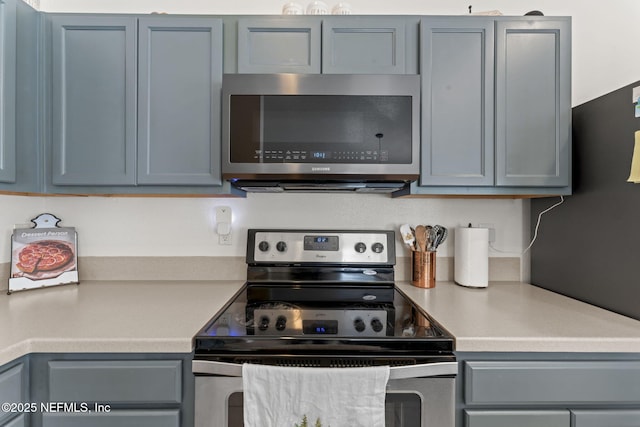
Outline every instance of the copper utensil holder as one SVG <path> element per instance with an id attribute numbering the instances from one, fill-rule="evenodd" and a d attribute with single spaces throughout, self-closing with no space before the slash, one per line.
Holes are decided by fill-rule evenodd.
<path id="1" fill-rule="evenodd" d="M 436 251 L 411 251 L 412 273 L 412 278 L 411 282 L 415 286 L 423 288 L 434 288 L 436 284 Z"/>

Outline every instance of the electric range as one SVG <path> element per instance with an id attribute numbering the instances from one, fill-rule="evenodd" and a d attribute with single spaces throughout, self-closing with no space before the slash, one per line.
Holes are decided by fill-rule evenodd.
<path id="1" fill-rule="evenodd" d="M 455 361 L 454 353 L 455 339 L 426 312 L 417 306 L 395 286 L 395 232 L 386 230 L 309 230 L 250 229 L 248 233 L 247 254 L 247 282 L 231 301 L 200 330 L 194 339 L 194 367 L 200 361 L 215 361 L 232 364 L 255 363 L 302 366 L 353 366 L 386 365 L 396 366 Z"/>

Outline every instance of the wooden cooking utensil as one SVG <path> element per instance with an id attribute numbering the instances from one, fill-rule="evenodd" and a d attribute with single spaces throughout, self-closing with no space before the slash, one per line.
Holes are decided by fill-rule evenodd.
<path id="1" fill-rule="evenodd" d="M 417 250 L 422 252 L 426 251 L 427 239 L 427 230 L 425 226 L 423 225 L 417 225 L 415 229 L 415 233 L 416 243 Z"/>

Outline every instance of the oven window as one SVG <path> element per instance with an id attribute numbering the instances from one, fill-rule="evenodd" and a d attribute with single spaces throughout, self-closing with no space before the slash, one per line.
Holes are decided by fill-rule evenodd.
<path id="1" fill-rule="evenodd" d="M 386 394 L 386 427 L 421 427 L 421 399 L 418 394 L 405 392 L 395 393 Z M 228 415 L 229 425 L 225 427 L 243 427 L 243 397 L 242 393 L 234 393 L 229 397 L 228 404 Z"/>

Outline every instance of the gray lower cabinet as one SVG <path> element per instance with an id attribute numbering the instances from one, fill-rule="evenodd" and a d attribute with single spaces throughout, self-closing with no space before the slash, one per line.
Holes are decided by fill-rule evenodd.
<path id="1" fill-rule="evenodd" d="M 569 410 L 465 410 L 465 427 L 571 427 L 571 418 Z"/>
<path id="2" fill-rule="evenodd" d="M 114 410 L 107 413 L 96 413 L 78 414 L 56 413 L 44 414 L 42 418 L 42 427 L 83 427 L 87 426 L 98 427 L 180 427 L 180 419 L 179 410 L 157 410 Z"/>
<path id="3" fill-rule="evenodd" d="M 191 370 L 192 355 L 188 354 L 136 353 L 81 354 L 67 353 L 50 354 L 38 353 L 28 355 L 0 367 L 0 403 L 17 404 L 11 411 L 0 411 L 0 427 L 64 427 L 85 426 L 104 427 L 188 427 L 194 424 L 194 380 Z M 28 406 L 16 406 L 23 403 Z"/>
<path id="4" fill-rule="evenodd" d="M 575 403 L 586 404 L 640 404 L 640 361 L 515 361 L 496 362 L 468 361 L 465 366 L 465 400 L 467 404 L 483 405 L 560 404 L 569 405 Z"/>
<path id="5" fill-rule="evenodd" d="M 479 353 L 476 357 L 482 360 L 464 360 L 461 370 L 462 388 L 460 394 L 458 427 L 640 427 L 640 355 L 597 355 L 592 354 L 524 355 L 519 354 L 493 355 Z M 509 356 L 521 360 L 508 360 Z M 498 358 L 505 360 L 490 360 Z"/>
<path id="6" fill-rule="evenodd" d="M 26 415 L 21 415 L 17 417 L 6 423 L 0 423 L 0 426 L 5 427 L 25 427 L 28 425 Z"/>
<path id="7" fill-rule="evenodd" d="M 612 410 L 571 410 L 572 423 L 572 427 L 640 427 L 640 409 L 616 409 Z"/>
<path id="8" fill-rule="evenodd" d="M 116 361 L 105 360 L 101 361 L 52 361 L 48 363 L 49 371 L 49 399 L 53 402 L 96 402 L 112 404 L 134 404 L 157 403 L 180 404 L 182 394 L 182 364 L 181 360 L 136 361 Z"/>
<path id="9" fill-rule="evenodd" d="M 100 360 L 59 360 L 54 357 L 39 363 L 41 372 L 46 372 L 47 377 L 46 396 L 42 396 L 44 402 L 62 402 L 79 404 L 78 409 L 47 412 L 42 413 L 41 423 L 43 427 L 104 426 L 129 427 L 180 427 L 183 423 L 181 412 L 185 394 L 190 394 L 184 387 L 185 364 L 183 359 L 139 360 L 140 359 L 116 360 L 107 357 Z"/>
<path id="10" fill-rule="evenodd" d="M 89 188 L 88 192 L 101 192 L 100 187 L 119 189 L 137 186 L 213 186 L 221 184 L 220 157 L 220 106 L 222 71 L 222 21 L 207 17 L 148 17 L 139 19 L 135 16 L 53 15 L 51 19 L 52 51 L 52 138 L 50 151 L 51 159 L 51 192 L 77 192 L 79 187 Z"/>
<path id="11" fill-rule="evenodd" d="M 0 403 L 17 404 L 28 402 L 27 395 L 27 374 L 25 364 L 21 362 L 11 364 L 7 367 L 0 368 Z M 24 424 L 26 416 L 24 415 L 24 411 L 10 407 L 11 411 L 0 411 L 0 426 L 19 426 Z"/>
<path id="12" fill-rule="evenodd" d="M 15 127 L 16 71 L 16 0 L 0 0 L 0 183 L 14 183 L 16 179 L 16 131 Z"/>

